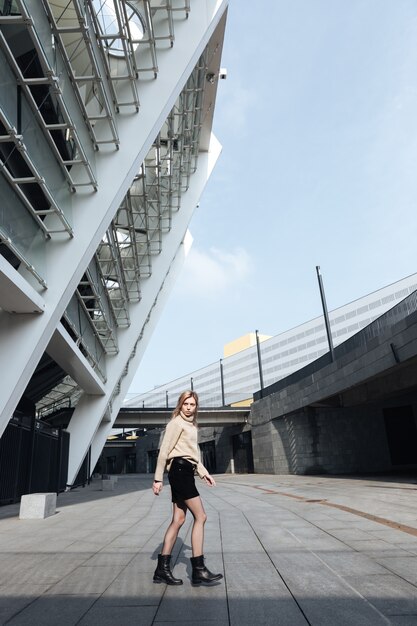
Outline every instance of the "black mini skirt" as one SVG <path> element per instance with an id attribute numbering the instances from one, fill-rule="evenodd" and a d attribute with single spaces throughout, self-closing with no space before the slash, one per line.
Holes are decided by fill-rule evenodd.
<path id="1" fill-rule="evenodd" d="M 195 465 L 182 457 L 175 457 L 172 461 L 168 475 L 169 482 L 171 487 L 172 497 L 172 502 L 175 503 L 183 502 L 192 498 L 200 496 L 196 488 L 194 476 Z"/>

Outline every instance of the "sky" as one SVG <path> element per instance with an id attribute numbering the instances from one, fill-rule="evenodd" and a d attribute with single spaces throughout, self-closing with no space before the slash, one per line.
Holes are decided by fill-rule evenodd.
<path id="1" fill-rule="evenodd" d="M 272 336 L 322 314 L 315 267 L 320 265 L 328 306 L 331 310 L 417 271 L 416 244 L 417 222 L 417 2 L 411 0 L 257 0 L 230 0 L 221 67 L 227 68 L 227 79 L 219 81 L 213 131 L 224 148 L 189 227 L 195 241 L 130 387 L 128 399 L 221 359 L 225 344 L 253 330 Z"/>

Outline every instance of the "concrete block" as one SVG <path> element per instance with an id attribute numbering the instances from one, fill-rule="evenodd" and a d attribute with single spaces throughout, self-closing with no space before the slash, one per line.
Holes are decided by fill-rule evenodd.
<path id="1" fill-rule="evenodd" d="M 102 490 L 105 491 L 114 490 L 114 485 L 115 485 L 114 481 L 110 478 L 108 479 L 103 479 L 102 482 Z"/>
<path id="2" fill-rule="evenodd" d="M 45 519 L 45 518 L 55 514 L 57 497 L 56 493 L 34 493 L 23 495 L 21 499 L 19 517 L 21 519 Z"/>

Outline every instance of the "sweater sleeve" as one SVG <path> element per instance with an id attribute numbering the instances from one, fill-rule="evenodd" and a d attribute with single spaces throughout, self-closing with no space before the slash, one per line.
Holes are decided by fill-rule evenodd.
<path id="1" fill-rule="evenodd" d="M 198 463 L 196 469 L 198 476 L 202 479 L 207 475 L 209 474 L 208 470 L 204 466 L 201 461 L 201 449 L 197 445 L 198 451 Z"/>
<path id="2" fill-rule="evenodd" d="M 199 477 L 202 478 L 210 473 L 208 471 L 205 467 L 200 461 L 197 465 L 197 466 L 196 470 Z"/>
<path id="3" fill-rule="evenodd" d="M 181 434 L 182 430 L 181 424 L 178 420 L 174 419 L 167 424 L 158 456 L 154 480 L 159 481 L 163 481 L 163 475 L 167 461 L 168 455 L 175 446 Z"/>

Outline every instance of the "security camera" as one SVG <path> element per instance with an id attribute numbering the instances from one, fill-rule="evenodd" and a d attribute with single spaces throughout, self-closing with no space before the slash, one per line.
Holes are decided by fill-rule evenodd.
<path id="1" fill-rule="evenodd" d="M 225 68 L 220 68 L 219 75 L 219 79 L 221 79 L 225 80 L 227 77 L 227 69 Z"/>

